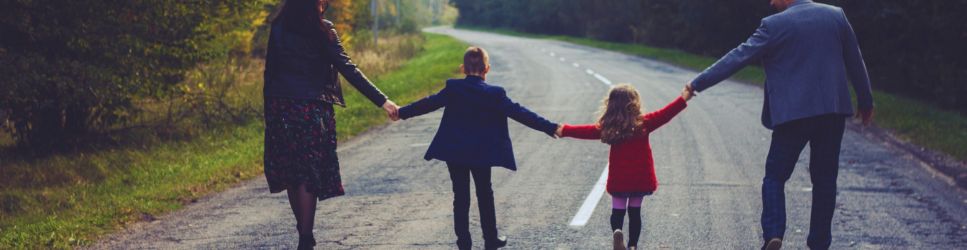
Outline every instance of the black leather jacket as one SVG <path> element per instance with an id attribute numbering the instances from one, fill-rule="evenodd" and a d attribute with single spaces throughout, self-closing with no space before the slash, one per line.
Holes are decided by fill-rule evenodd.
<path id="1" fill-rule="evenodd" d="M 280 97 L 298 99 L 308 99 L 321 100 L 331 104 L 345 106 L 338 75 L 340 73 L 359 91 L 377 106 L 382 106 L 387 98 L 357 67 L 347 55 L 331 22 L 326 21 L 326 25 L 331 28 L 328 35 L 321 38 L 312 38 L 293 32 L 286 31 L 285 26 L 278 22 L 272 24 L 267 51 L 264 75 L 264 89 L 263 93 L 265 97 Z"/>

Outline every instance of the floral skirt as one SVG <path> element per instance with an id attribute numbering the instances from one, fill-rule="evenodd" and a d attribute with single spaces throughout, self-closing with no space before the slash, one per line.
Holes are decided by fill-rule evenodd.
<path id="1" fill-rule="evenodd" d="M 317 100 L 306 100 L 272 97 L 266 97 L 264 104 L 265 131 L 264 154 L 264 171 L 271 193 L 277 193 L 290 188 L 296 188 L 301 184 L 306 184 L 306 190 L 317 196 L 319 200 L 340 196 L 345 194 L 342 184 L 336 150 L 337 146 L 335 116 L 332 104 Z"/>

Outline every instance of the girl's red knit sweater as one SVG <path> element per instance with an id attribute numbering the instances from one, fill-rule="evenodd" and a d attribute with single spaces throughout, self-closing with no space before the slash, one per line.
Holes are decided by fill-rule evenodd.
<path id="1" fill-rule="evenodd" d="M 649 134 L 668 122 L 675 116 L 686 108 L 687 104 L 683 98 L 679 97 L 662 109 L 643 115 L 644 119 L 643 128 L 640 133 L 620 143 L 612 145 L 609 156 L 609 171 L 607 183 L 607 191 L 612 194 L 616 192 L 653 192 L 657 189 L 658 183 L 655 173 L 652 151 L 649 142 Z M 600 139 L 600 129 L 597 124 L 577 125 L 564 124 L 561 136 L 583 139 Z"/>

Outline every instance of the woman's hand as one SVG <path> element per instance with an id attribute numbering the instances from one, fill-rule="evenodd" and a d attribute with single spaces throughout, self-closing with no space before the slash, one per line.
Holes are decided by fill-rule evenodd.
<path id="1" fill-rule="evenodd" d="M 558 125 L 558 126 L 555 132 L 555 136 L 558 138 L 564 137 L 563 136 L 563 125 Z"/>
<path id="2" fill-rule="evenodd" d="M 386 100 L 383 105 L 382 108 L 386 111 L 389 118 L 393 121 L 397 121 L 400 119 L 398 111 L 400 107 L 390 100 Z"/>

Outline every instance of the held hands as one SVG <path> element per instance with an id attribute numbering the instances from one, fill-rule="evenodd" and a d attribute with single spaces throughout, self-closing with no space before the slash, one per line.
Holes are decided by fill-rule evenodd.
<path id="1" fill-rule="evenodd" d="M 393 102 L 389 100 L 386 100 L 382 106 L 383 110 L 387 112 L 387 116 L 393 121 L 397 121 L 400 119 L 398 111 L 400 107 Z"/>
<path id="2" fill-rule="evenodd" d="M 558 126 L 555 132 L 555 138 L 559 138 L 563 137 L 563 125 L 558 125 Z"/>
<path id="3" fill-rule="evenodd" d="M 682 91 L 681 96 L 685 101 L 689 101 L 692 97 L 696 96 L 695 91 L 691 86 L 690 82 L 688 85 L 687 83 Z"/>

